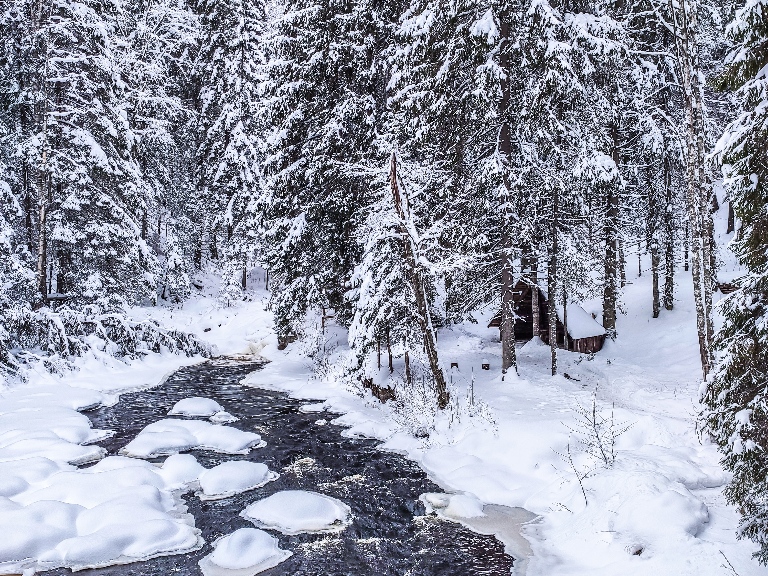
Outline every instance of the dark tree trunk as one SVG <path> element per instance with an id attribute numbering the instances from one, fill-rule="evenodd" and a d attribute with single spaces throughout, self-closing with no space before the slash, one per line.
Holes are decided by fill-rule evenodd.
<path id="1" fill-rule="evenodd" d="M 728 234 L 734 232 L 735 228 L 735 216 L 733 204 L 730 200 L 728 203 L 727 233 Z"/>
<path id="2" fill-rule="evenodd" d="M 617 265 L 619 261 L 618 238 L 618 214 L 619 210 L 616 186 L 607 186 L 606 215 L 603 231 L 605 241 L 604 270 L 603 301 L 603 325 L 610 337 L 615 338 L 616 334 L 616 311 L 618 295 L 618 274 Z M 613 158 L 617 167 L 619 162 L 618 141 L 618 129 L 615 125 L 611 127 L 613 142 Z"/>
<path id="3" fill-rule="evenodd" d="M 530 271 L 531 293 L 532 329 L 533 338 L 539 338 L 541 334 L 539 300 L 538 273 L 538 261 L 536 255 L 532 256 Z"/>
<path id="4" fill-rule="evenodd" d="M 660 314 L 661 303 L 660 300 L 659 277 L 660 258 L 658 244 L 654 238 L 651 245 L 651 256 L 652 278 L 653 308 L 653 318 L 658 318 Z"/>
<path id="5" fill-rule="evenodd" d="M 666 198 L 666 210 L 664 211 L 665 233 L 665 274 L 664 297 L 664 306 L 666 310 L 672 310 L 674 306 L 674 293 L 675 285 L 674 281 L 675 267 L 675 229 L 672 209 L 673 205 L 671 171 L 669 164 L 669 160 L 665 158 L 664 165 L 664 182 Z"/>

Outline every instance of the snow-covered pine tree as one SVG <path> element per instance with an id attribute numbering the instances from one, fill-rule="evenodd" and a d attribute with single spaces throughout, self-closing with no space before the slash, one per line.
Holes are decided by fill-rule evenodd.
<path id="1" fill-rule="evenodd" d="M 240 294 L 250 258 L 248 231 L 254 228 L 253 213 L 247 209 L 262 194 L 261 165 L 264 127 L 260 106 L 260 85 L 265 59 L 263 36 L 266 15 L 264 2 L 258 1 L 203 0 L 199 8 L 204 32 L 197 66 L 202 88 L 200 96 L 202 141 L 198 153 L 198 163 L 201 167 L 200 184 L 212 215 L 211 244 L 221 245 L 224 258 L 221 298 L 227 303 Z"/>
<path id="2" fill-rule="evenodd" d="M 265 171 L 268 178 L 266 256 L 273 290 L 271 305 L 281 340 L 299 330 L 308 309 L 334 308 L 338 321 L 349 322 L 350 312 L 344 296 L 356 264 L 361 260 L 360 246 L 354 239 L 371 203 L 370 168 L 380 166 L 388 156 L 386 133 L 388 66 L 385 56 L 399 11 L 395 2 L 385 4 L 368 0 L 341 3 L 328 0 L 294 0 L 287 3 L 271 34 L 268 97 L 271 129 Z"/>
<path id="3" fill-rule="evenodd" d="M 724 165 L 725 183 L 741 227 L 733 248 L 748 273 L 738 281 L 739 290 L 728 298 L 723 305 L 724 325 L 715 338 L 721 360 L 703 395 L 708 426 L 724 455 L 724 464 L 734 475 L 725 492 L 727 499 L 742 511 L 740 533 L 761 546 L 755 555 L 762 564 L 768 564 L 768 487 L 765 480 L 768 473 L 768 389 L 765 376 L 768 364 L 768 244 L 764 230 L 768 224 L 765 208 L 768 204 L 768 160 L 765 143 L 768 139 L 768 51 L 768 23 L 765 16 L 768 6 L 764 0 L 750 0 L 738 12 L 727 30 L 735 45 L 726 61 L 727 67 L 722 79 L 724 86 L 736 90 L 741 112 L 718 143 L 717 151 Z"/>

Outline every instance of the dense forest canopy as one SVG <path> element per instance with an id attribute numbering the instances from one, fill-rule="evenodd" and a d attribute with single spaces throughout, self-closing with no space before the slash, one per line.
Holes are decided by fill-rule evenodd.
<path id="1" fill-rule="evenodd" d="M 706 422 L 736 478 L 727 496 L 744 510 L 743 533 L 763 544 L 759 560 L 768 561 L 766 386 L 768 242 L 766 235 L 768 4 L 765 0 L 639 0 L 586 2 L 558 0 L 289 0 L 275 4 L 258 0 L 5 0 L 0 7 L 0 370 L 19 374 L 32 359 L 75 356 L 92 344 L 91 334 L 117 345 L 115 354 L 131 355 L 141 340 L 194 352 L 204 345 L 126 317 L 129 306 L 184 302 L 194 290 L 195 274 L 213 271 L 220 275 L 222 306 L 242 298 L 250 268 L 267 269 L 277 335 L 284 345 L 301 334 L 306 316 L 330 309 L 346 328 L 363 378 L 382 344 L 428 376 L 440 407 L 449 402 L 435 341 L 435 328 L 471 319 L 477 309 L 493 305 L 500 311 L 503 371 L 516 371 L 514 293 L 519 281 L 541 288 L 549 322 L 533 330 L 550 341 L 552 374 L 557 373 L 557 308 L 588 298 L 602 298 L 602 325 L 614 339 L 628 260 L 641 253 L 650 254 L 654 318 L 675 307 L 676 274 L 686 270 L 693 278 Z M 736 253 L 747 272 L 724 307 L 725 326 L 716 334 L 711 314 L 719 260 L 711 216 L 719 201 L 728 203 Z"/>

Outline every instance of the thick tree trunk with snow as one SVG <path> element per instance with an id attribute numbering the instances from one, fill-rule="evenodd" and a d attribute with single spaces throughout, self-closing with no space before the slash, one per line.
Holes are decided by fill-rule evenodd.
<path id="1" fill-rule="evenodd" d="M 619 292 L 619 265 L 621 265 L 622 283 L 625 282 L 623 254 L 620 254 L 619 237 L 619 211 L 618 182 L 607 185 L 607 191 L 603 232 L 605 244 L 603 290 L 603 324 L 610 338 L 615 338 L 616 332 L 617 305 Z M 617 169 L 620 161 L 619 148 L 619 132 L 618 127 L 614 121 L 610 129 L 612 141 L 612 158 Z"/>
<path id="2" fill-rule="evenodd" d="M 501 99 L 499 107 L 500 116 L 504 119 L 500 130 L 499 151 L 503 164 L 503 182 L 506 194 L 502 216 L 501 285 L 501 326 L 502 356 L 502 375 L 511 369 L 517 374 L 517 365 L 515 345 L 515 327 L 514 294 L 515 281 L 513 265 L 514 261 L 514 245 L 511 228 L 513 219 L 510 210 L 512 191 L 508 173 L 511 163 L 512 145 L 508 111 L 510 103 L 510 76 L 512 72 L 508 54 L 506 50 L 510 34 L 509 24 L 506 18 L 502 18 L 500 28 L 502 43 L 500 53 L 500 66 L 505 75 L 501 80 Z"/>
<path id="3" fill-rule="evenodd" d="M 406 276 L 412 288 L 416 302 L 418 322 L 422 335 L 425 350 L 433 377 L 435 385 L 438 407 L 443 410 L 449 403 L 449 395 L 443 370 L 440 364 L 436 344 L 436 340 L 424 284 L 423 271 L 420 264 L 418 244 L 412 234 L 412 225 L 405 195 L 405 190 L 401 188 L 397 170 L 397 158 L 393 152 L 391 159 L 390 182 L 394 206 L 400 222 L 400 232 L 402 236 L 404 247 L 404 257 L 406 268 Z"/>
<path id="4" fill-rule="evenodd" d="M 547 289 L 548 331 L 551 356 L 551 373 L 554 377 L 557 373 L 557 314 L 556 307 L 557 285 L 558 247 L 558 197 L 557 188 L 555 188 L 553 194 L 553 200 L 550 243 L 547 276 L 548 276 Z"/>
<path id="5" fill-rule="evenodd" d="M 603 325 L 610 337 L 616 337 L 616 312 L 618 296 L 618 273 L 617 266 L 619 262 L 618 243 L 618 196 L 614 186 L 610 185 L 607 187 L 606 208 L 606 216 L 603 229 L 603 233 L 605 240 L 603 294 Z"/>

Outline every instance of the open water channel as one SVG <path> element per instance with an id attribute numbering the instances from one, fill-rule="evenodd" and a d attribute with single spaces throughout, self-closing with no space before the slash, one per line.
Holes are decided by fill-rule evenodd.
<path id="1" fill-rule="evenodd" d="M 492 536 L 479 535 L 458 524 L 427 515 L 418 497 L 424 493 L 441 491 L 416 464 L 399 455 L 378 450 L 374 440 L 344 438 L 338 425 L 316 425 L 317 419 L 333 419 L 335 415 L 302 413 L 299 409 L 303 403 L 284 394 L 239 385 L 247 374 L 261 368 L 260 364 L 210 361 L 175 371 L 161 386 L 145 391 L 123 395 L 117 405 L 87 412 L 95 427 L 115 431 L 115 435 L 100 443 L 113 456 L 146 426 L 165 417 L 174 404 L 185 397 L 200 396 L 214 399 L 240 420 L 230 425 L 260 434 L 267 444 L 242 457 L 195 450 L 194 454 L 203 466 L 211 467 L 228 460 L 241 459 L 262 462 L 281 475 L 278 480 L 258 489 L 222 500 L 202 502 L 192 493 L 183 498 L 208 544 L 195 553 L 161 557 L 144 562 L 84 571 L 82 576 L 195 576 L 201 574 L 197 562 L 211 551 L 210 542 L 243 527 L 253 526 L 238 515 L 249 503 L 284 489 L 304 489 L 326 494 L 346 502 L 352 509 L 353 522 L 340 534 L 304 534 L 289 536 L 276 533 L 281 546 L 294 554 L 279 566 L 260 573 L 264 576 L 436 576 L 510 575 L 513 559 L 504 553 L 504 545 Z M 50 576 L 70 574 L 69 570 L 61 569 L 48 572 Z"/>

